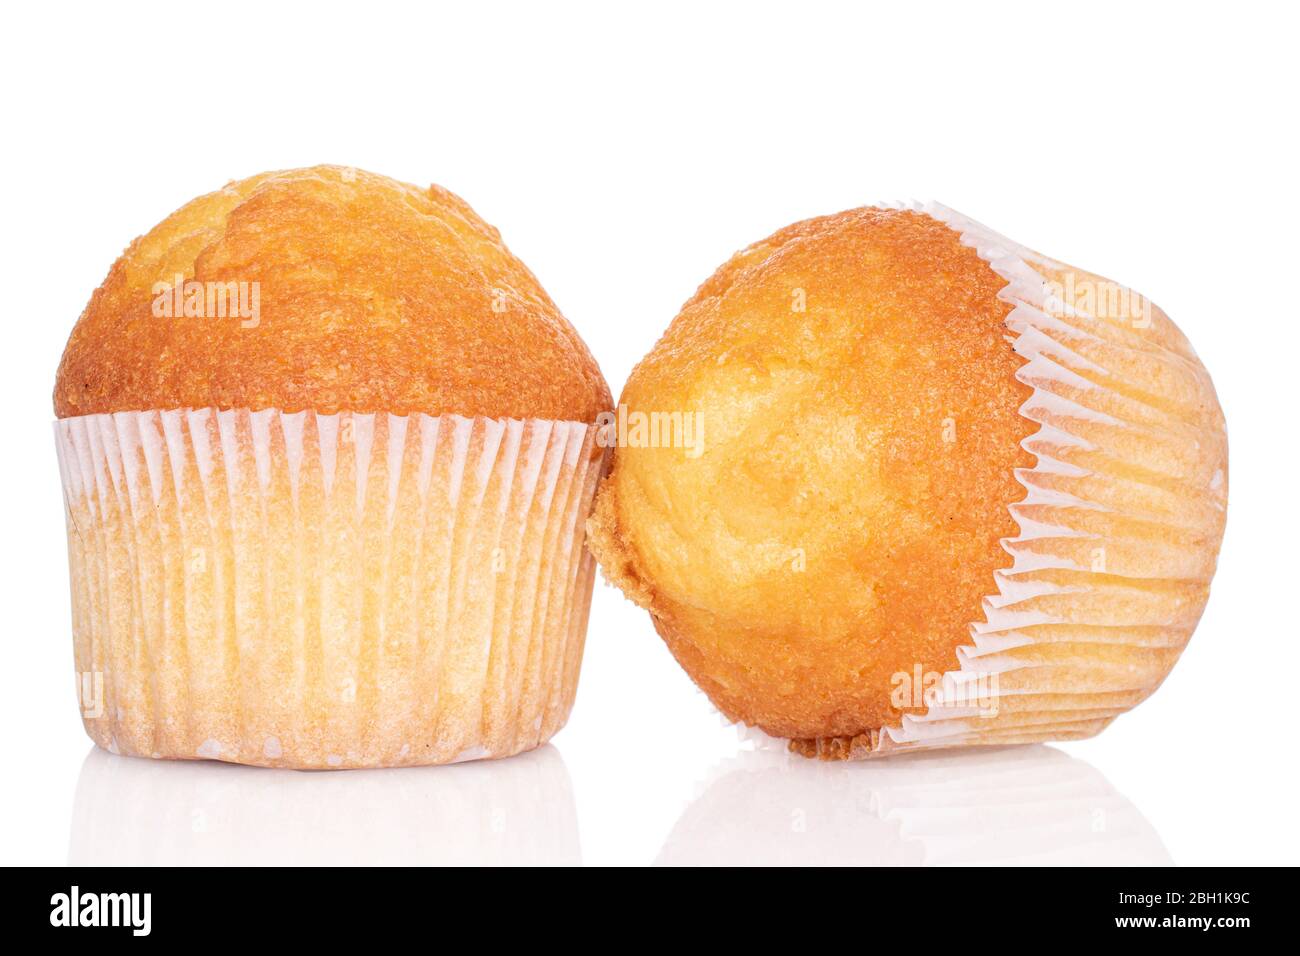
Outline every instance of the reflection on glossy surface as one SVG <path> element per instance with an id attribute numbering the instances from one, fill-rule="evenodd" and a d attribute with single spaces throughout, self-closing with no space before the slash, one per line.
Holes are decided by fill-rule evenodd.
<path id="1" fill-rule="evenodd" d="M 766 750 L 746 751 L 716 767 L 702 794 L 688 807 L 671 832 L 656 862 L 661 865 L 955 865 L 1170 865 L 1172 861 L 1151 824 L 1088 763 L 1046 746 L 920 753 L 858 763 L 826 763 Z"/>
<path id="2" fill-rule="evenodd" d="M 115 756 L 95 748 L 85 759 L 77 786 L 68 862 L 73 865 L 452 864 L 576 864 L 580 862 L 577 822 L 569 775 L 559 751 L 548 746 L 513 758 L 437 767 L 307 773 L 204 762 L 155 761 Z"/>

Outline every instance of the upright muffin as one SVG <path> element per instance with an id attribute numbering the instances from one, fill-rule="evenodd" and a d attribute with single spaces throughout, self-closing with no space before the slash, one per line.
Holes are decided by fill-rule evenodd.
<path id="1" fill-rule="evenodd" d="M 317 167 L 255 176 L 190 202 L 126 249 L 73 328 L 55 384 L 56 437 L 67 505 L 75 656 L 85 727 L 96 744 L 117 753 L 309 768 L 415 765 L 512 754 L 544 743 L 563 725 L 573 704 L 595 567 L 583 546 L 583 522 L 605 459 L 593 423 L 610 404 L 609 390 L 588 350 L 528 270 L 464 201 L 438 186 L 422 189 L 349 168 Z"/>
<path id="2" fill-rule="evenodd" d="M 822 757 L 863 756 L 899 748 L 1066 739 L 1092 735 L 1154 691 L 1173 666 L 1204 609 L 1226 517 L 1227 451 L 1224 422 L 1209 376 L 1184 337 L 1161 310 L 1123 286 L 1044 258 L 940 206 L 918 209 L 866 208 L 797 223 L 738 253 L 702 286 L 631 376 L 620 401 L 619 419 L 684 423 L 682 429 L 627 430 L 588 525 L 593 549 L 609 577 L 645 608 L 676 658 L 725 715 Z"/>

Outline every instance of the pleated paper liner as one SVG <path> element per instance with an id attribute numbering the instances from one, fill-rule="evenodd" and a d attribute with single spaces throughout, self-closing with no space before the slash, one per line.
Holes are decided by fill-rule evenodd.
<path id="1" fill-rule="evenodd" d="M 1012 564 L 994 576 L 997 590 L 983 601 L 983 620 L 971 624 L 970 643 L 957 649 L 955 668 L 944 675 L 933 702 L 897 723 L 853 737 L 792 741 L 791 748 L 812 757 L 856 758 L 908 749 L 1080 739 L 1094 735 L 1152 693 L 1171 670 L 1203 612 L 1227 515 L 1227 451 L 1225 425 L 1208 374 L 1181 333 L 1155 305 L 1115 283 L 1042 257 L 941 205 L 909 207 L 946 223 L 1007 283 L 999 296 L 1014 307 L 1005 321 L 1015 352 L 1025 360 L 1016 377 L 1034 390 L 1019 412 L 1040 427 L 1022 443 L 1038 463 L 1015 473 L 1027 496 L 1008 505 L 1020 533 L 1001 542 Z"/>
<path id="2" fill-rule="evenodd" d="M 187 409 L 92 415 L 55 422 L 68 518 L 75 652 L 86 730 L 102 748 L 126 754 L 309 768 L 417 765 L 508 755 L 538 746 L 563 726 L 574 700 L 595 566 L 583 545 L 583 524 L 606 457 L 590 424 L 444 416 Z"/>

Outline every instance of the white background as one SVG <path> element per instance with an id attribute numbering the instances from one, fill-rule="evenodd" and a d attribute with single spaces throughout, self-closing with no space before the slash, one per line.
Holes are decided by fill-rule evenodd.
<path id="1" fill-rule="evenodd" d="M 1291 13 L 1236 2 L 1215 13 L 1123 3 L 853 7 L 666 4 L 489 8 L 467 2 L 437 12 L 372 2 L 337 5 L 216 4 L 204 11 L 14 4 L 5 7 L 2 267 L 9 310 L 3 333 L 3 653 L 0 657 L 0 862 L 403 860 L 561 861 L 600 864 L 724 861 L 933 862 L 1035 859 L 1207 864 L 1300 862 L 1296 820 L 1296 500 L 1297 274 L 1296 25 Z M 1231 435 L 1231 513 L 1211 603 L 1182 661 L 1155 697 L 1094 740 L 1050 748 L 846 767 L 803 764 L 744 748 L 669 657 L 643 613 L 598 583 L 576 712 L 550 748 L 510 762 L 425 770 L 314 774 L 133 761 L 91 751 L 74 698 L 62 505 L 50 423 L 54 368 L 76 316 L 125 244 L 189 198 L 256 171 L 323 163 L 352 164 L 416 183 L 439 182 L 467 198 L 539 277 L 598 357 L 615 393 L 682 303 L 728 254 L 794 220 L 885 199 L 937 199 L 1032 247 L 1135 286 L 1159 302 L 1188 334 L 1215 378 Z"/>

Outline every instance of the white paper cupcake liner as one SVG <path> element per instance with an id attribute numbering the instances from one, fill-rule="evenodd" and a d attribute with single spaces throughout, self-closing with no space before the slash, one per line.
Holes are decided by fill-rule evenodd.
<path id="1" fill-rule="evenodd" d="M 903 206 L 945 222 L 1007 283 L 999 297 L 1014 306 L 1005 320 L 1014 349 L 1024 360 L 1015 377 L 1034 390 L 1019 412 L 1040 427 L 1021 445 L 1038 459 L 1035 467 L 1015 470 L 1026 498 L 1007 504 L 1020 533 L 1001 542 L 1013 562 L 995 575 L 996 591 L 983 599 L 983 620 L 971 623 L 970 643 L 956 649 L 956 667 L 943 675 L 940 693 L 923 711 L 857 737 L 801 742 L 808 755 L 856 758 L 912 749 L 1079 739 L 1094 735 L 1156 690 L 1176 661 L 1204 610 L 1227 513 L 1227 448 L 1224 422 L 1209 376 L 1184 337 L 1159 308 L 1116 283 L 1046 258 L 939 204 Z"/>
<path id="2" fill-rule="evenodd" d="M 92 739 L 110 751 L 146 756 L 218 759 L 251 764 L 319 768 L 412 765 L 501 756 L 536 747 L 563 725 L 574 700 L 595 564 L 583 546 L 583 523 L 606 457 L 590 424 L 377 414 L 186 409 L 93 415 L 57 421 L 55 427 L 68 519 L 75 653 L 85 724 Z"/>

